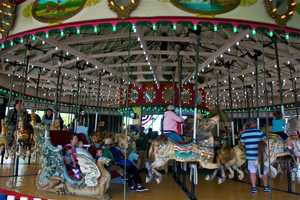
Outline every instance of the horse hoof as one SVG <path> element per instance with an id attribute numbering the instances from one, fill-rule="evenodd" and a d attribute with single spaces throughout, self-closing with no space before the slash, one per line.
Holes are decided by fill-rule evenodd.
<path id="1" fill-rule="evenodd" d="M 243 180 L 244 179 L 244 175 L 239 175 L 238 178 L 239 180 Z"/>
<path id="2" fill-rule="evenodd" d="M 229 180 L 230 179 L 233 179 L 234 175 L 228 175 Z"/>
<path id="3" fill-rule="evenodd" d="M 146 178 L 145 183 L 149 183 L 151 180 L 147 175 Z"/>
<path id="4" fill-rule="evenodd" d="M 221 178 L 218 178 L 218 184 L 222 184 L 225 180 Z"/>
<path id="5" fill-rule="evenodd" d="M 210 181 L 211 179 L 210 175 L 206 175 L 205 178 L 206 181 Z"/>
<path id="6" fill-rule="evenodd" d="M 157 178 L 155 179 L 157 184 L 160 184 L 161 180 L 161 178 Z"/>

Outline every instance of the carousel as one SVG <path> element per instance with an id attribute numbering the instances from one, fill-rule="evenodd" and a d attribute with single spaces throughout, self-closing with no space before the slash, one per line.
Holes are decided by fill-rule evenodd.
<path id="1" fill-rule="evenodd" d="M 205 199 L 237 200 L 242 199 L 298 199 L 300 194 L 300 121 L 299 117 L 300 75 L 300 0 L 217 0 L 213 1 L 189 0 L 1 0 L 0 5 L 0 143 L 0 199 L 18 200 L 57 199 L 99 199 L 103 200 L 140 199 L 192 200 Z"/>

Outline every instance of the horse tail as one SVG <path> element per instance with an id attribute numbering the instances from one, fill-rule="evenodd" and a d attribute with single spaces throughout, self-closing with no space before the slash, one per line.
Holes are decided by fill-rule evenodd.
<path id="1" fill-rule="evenodd" d="M 264 159 L 265 154 L 266 144 L 264 141 L 260 141 L 258 147 L 258 160 L 260 172 L 262 175 L 264 172 L 264 163 L 265 157 Z"/>

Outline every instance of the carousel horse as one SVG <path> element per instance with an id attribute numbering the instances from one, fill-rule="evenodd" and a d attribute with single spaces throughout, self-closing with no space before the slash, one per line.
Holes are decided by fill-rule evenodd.
<path id="1" fill-rule="evenodd" d="M 68 176 L 67 170 L 63 159 L 62 148 L 53 146 L 50 139 L 48 130 L 41 128 L 36 127 L 39 133 L 37 142 L 41 152 L 42 158 L 41 169 L 39 170 L 36 183 L 37 183 L 37 188 L 40 190 L 57 193 L 91 197 L 98 199 L 104 199 L 102 200 L 111 199 L 107 193 L 110 185 L 110 175 L 104 166 L 106 161 L 98 160 L 96 164 L 92 156 L 84 149 L 78 148 L 76 149 L 76 153 L 82 176 L 81 180 L 75 180 Z M 43 136 L 43 132 L 45 133 Z"/>
<path id="2" fill-rule="evenodd" d="M 262 172 L 264 167 L 270 167 L 272 177 L 275 178 L 279 172 L 280 164 L 276 169 L 275 164 L 278 160 L 278 158 L 289 156 L 293 157 L 292 176 L 300 182 L 300 142 L 298 132 L 300 129 L 300 121 L 297 119 L 291 119 L 288 124 L 288 128 L 287 132 L 289 133 L 288 143 L 284 143 L 280 138 L 271 136 L 265 141 L 259 144 L 259 154 L 258 161 L 260 165 L 258 170 L 260 178 L 262 176 Z M 217 162 L 220 163 L 221 177 L 217 182 L 222 183 L 225 181 L 225 173 L 224 168 L 228 170 L 230 173 L 228 177 L 232 178 L 234 174 L 230 167 L 238 172 L 239 176 L 237 177 L 241 180 L 242 178 L 240 168 L 245 162 L 245 156 L 241 148 L 237 145 L 231 149 L 230 147 L 222 149 L 218 152 L 217 158 Z M 211 180 L 216 176 L 217 169 L 212 176 L 207 176 L 206 179 Z M 235 159 L 230 159 L 233 158 L 235 153 L 237 155 Z M 227 158 L 231 153 L 231 157 Z"/>
<path id="3" fill-rule="evenodd" d="M 209 175 L 206 176 L 206 180 L 213 180 L 219 170 L 221 173 L 221 177 L 217 179 L 219 184 L 223 183 L 226 179 L 225 170 L 228 170 L 229 172 L 228 178 L 231 179 L 234 177 L 234 171 L 238 172 L 238 179 L 241 180 L 244 178 L 244 173 L 240 168 L 246 163 L 245 154 L 242 147 L 239 145 L 232 147 L 224 147 L 219 150 L 217 154 L 216 160 L 219 165 L 218 169 L 215 170 L 211 176 Z M 262 172 L 264 167 L 270 168 L 272 177 L 274 178 L 278 175 L 278 170 L 274 166 L 278 158 L 288 156 L 290 155 L 285 145 L 281 140 L 276 138 L 270 137 L 267 141 L 262 141 L 259 145 L 259 152 L 258 161 L 259 165 L 258 170 L 259 176 L 262 177 Z"/>
<path id="4" fill-rule="evenodd" d="M 27 116 L 21 115 L 20 115 L 17 128 L 14 134 L 15 134 L 15 137 L 16 141 L 15 145 L 18 144 L 16 149 L 21 156 L 25 157 L 28 154 L 26 153 L 30 153 L 31 148 L 34 144 L 34 135 L 33 126 L 30 124 L 29 123 L 26 127 L 25 117 Z M 34 117 L 31 122 L 34 124 L 36 124 L 36 118 Z"/>
<path id="5" fill-rule="evenodd" d="M 102 134 L 99 132 L 95 132 L 92 136 L 91 138 L 92 142 L 94 145 L 99 144 L 104 140 L 103 134 Z"/>
<path id="6" fill-rule="evenodd" d="M 200 167 L 207 169 L 217 169 L 219 165 L 217 163 L 213 163 L 214 153 L 214 140 L 212 132 L 219 120 L 219 116 L 217 115 L 207 120 L 202 119 L 198 124 L 197 131 L 197 136 L 196 141 L 188 144 L 178 144 L 163 136 L 153 141 L 152 142 L 148 154 L 149 158 L 153 160 L 152 164 L 148 162 L 146 166 L 148 170 L 148 175 L 146 178 L 146 182 L 154 180 L 158 183 L 160 183 L 162 175 L 157 171 L 162 168 L 171 160 L 185 163 L 190 162 L 194 162 L 199 163 Z"/>
<path id="7" fill-rule="evenodd" d="M 35 135 L 36 135 L 34 127 L 39 125 L 41 123 L 38 123 L 38 115 L 34 112 L 32 112 L 30 116 L 31 116 L 31 125 L 33 128 L 33 134 L 31 134 L 30 139 L 31 144 L 30 153 L 31 153 L 37 150 L 36 142 L 36 138 Z"/>
<path id="8" fill-rule="evenodd" d="M 3 155 L 7 144 L 7 139 L 8 129 L 4 119 L 1 119 L 1 125 L 0 140 L 0 149 L 1 155 Z"/>
<path id="9" fill-rule="evenodd" d="M 294 176 L 297 181 L 300 182 L 300 141 L 299 136 L 300 124 L 300 120 L 296 118 L 293 118 L 288 120 L 287 128 L 287 132 L 289 136 L 286 143 L 279 137 L 269 137 L 267 141 L 259 145 L 259 158 L 258 158 L 260 166 L 258 170 L 261 177 L 262 167 L 270 167 L 271 171 L 271 176 L 276 177 L 278 173 L 278 169 L 273 166 L 277 162 L 278 158 L 280 158 L 288 156 L 292 158 L 292 177 Z"/>
<path id="10" fill-rule="evenodd" d="M 125 134 L 115 134 L 114 139 L 114 143 L 121 149 L 126 151 L 128 155 L 128 159 L 133 162 L 135 163 L 139 158 L 139 156 L 136 151 L 136 146 L 135 137 L 130 136 Z"/>
<path id="11" fill-rule="evenodd" d="M 287 132 L 289 135 L 288 141 L 287 143 L 288 149 L 291 155 L 293 163 L 292 161 L 291 163 L 291 175 L 292 181 L 298 181 L 296 182 L 300 183 L 300 137 L 300 119 L 296 118 L 293 118 L 289 120 L 287 126 Z"/>
<path id="12" fill-rule="evenodd" d="M 55 118 L 57 119 L 54 119 L 53 123 L 51 125 L 50 130 L 54 130 L 59 131 L 61 130 L 60 122 L 61 123 L 59 118 Z"/>
<path id="13" fill-rule="evenodd" d="M 135 151 L 136 149 L 136 145 L 135 138 L 130 135 L 123 134 L 121 133 L 117 133 L 119 134 L 115 134 L 113 139 L 115 144 L 117 144 L 121 149 L 125 149 L 129 151 Z"/>
<path id="14" fill-rule="evenodd" d="M 226 179 L 225 170 L 228 170 L 229 172 L 228 178 L 231 179 L 234 177 L 234 172 L 235 170 L 238 174 L 238 179 L 241 180 L 244 178 L 244 173 L 241 169 L 241 168 L 246 162 L 244 150 L 242 146 L 238 145 L 237 145 L 233 147 L 227 146 L 223 146 L 219 151 L 218 149 L 216 157 L 216 161 L 219 165 L 219 168 L 214 170 L 213 174 L 211 175 L 207 175 L 205 179 L 208 180 L 213 180 L 216 176 L 219 171 L 221 172 L 221 177 L 218 178 L 218 182 L 219 184 L 223 183 Z"/>
<path id="15" fill-rule="evenodd" d="M 27 113 L 21 113 L 18 120 L 16 129 L 13 133 L 14 137 L 13 138 L 12 144 L 7 144 L 5 147 L 6 158 L 13 156 L 16 153 L 24 157 L 25 158 L 28 152 L 31 148 L 31 147 L 34 142 L 33 135 L 34 135 L 32 126 L 30 124 L 26 126 L 25 122 L 26 114 Z"/>

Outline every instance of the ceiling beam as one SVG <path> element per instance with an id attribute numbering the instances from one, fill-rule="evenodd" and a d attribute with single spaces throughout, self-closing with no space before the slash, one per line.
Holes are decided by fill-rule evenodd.
<path id="1" fill-rule="evenodd" d="M 45 63 L 34 61 L 36 62 L 33 62 L 29 61 L 29 64 L 36 66 L 38 66 L 46 69 L 51 71 L 53 70 L 51 65 Z M 71 75 L 75 77 L 76 75 L 77 77 L 77 71 L 67 69 L 63 68 L 61 71 L 63 75 L 64 74 Z M 107 80 L 102 80 L 101 82 L 109 86 L 110 85 L 114 87 L 126 87 L 120 84 L 116 84 L 115 82 Z M 89 81 L 95 81 L 95 76 L 85 75 L 87 74 L 81 74 L 81 77 L 84 78 Z M 16 56 L 12 56 L 8 58 L 11 61 L 15 61 L 20 62 Z"/>
<path id="2" fill-rule="evenodd" d="M 99 68 L 111 73 L 113 76 L 120 77 L 119 73 L 113 70 L 108 68 L 104 65 L 95 59 L 87 57 L 89 56 L 85 54 L 67 45 L 66 45 L 62 42 L 58 41 L 54 39 L 48 38 L 50 39 L 45 40 L 45 42 L 53 46 L 57 47 L 61 50 L 63 50 L 66 52 L 68 52 L 73 55 L 78 57 L 80 59 L 78 60 L 83 60 L 86 62 L 93 64 L 96 67 L 94 68 Z M 43 38 L 37 36 L 37 38 L 43 41 Z"/>
<path id="3" fill-rule="evenodd" d="M 150 53 L 149 55 L 147 44 L 145 40 L 144 39 L 144 34 L 138 25 L 137 27 L 136 25 L 136 29 L 137 37 L 139 38 L 137 38 L 140 43 L 142 50 L 143 48 L 143 54 L 144 52 L 146 62 L 147 62 L 150 69 L 151 71 L 152 69 L 154 81 L 157 85 L 158 87 L 159 85 L 159 81 L 158 79 L 156 70 L 157 66 L 153 66 L 153 63 L 150 57 Z"/>
<path id="4" fill-rule="evenodd" d="M 242 31 L 236 35 L 235 35 L 225 42 L 222 47 L 219 48 L 216 52 L 206 59 L 203 63 L 199 65 L 198 72 L 205 68 L 209 65 L 214 62 L 214 60 L 218 58 L 220 55 L 225 53 L 230 48 L 238 42 L 242 40 L 248 33 L 249 35 L 249 30 L 244 30 L 246 31 Z M 194 72 L 189 74 L 186 78 L 184 78 L 183 82 L 185 82 L 190 79 L 192 78 L 192 76 L 196 75 L 194 70 Z"/>

